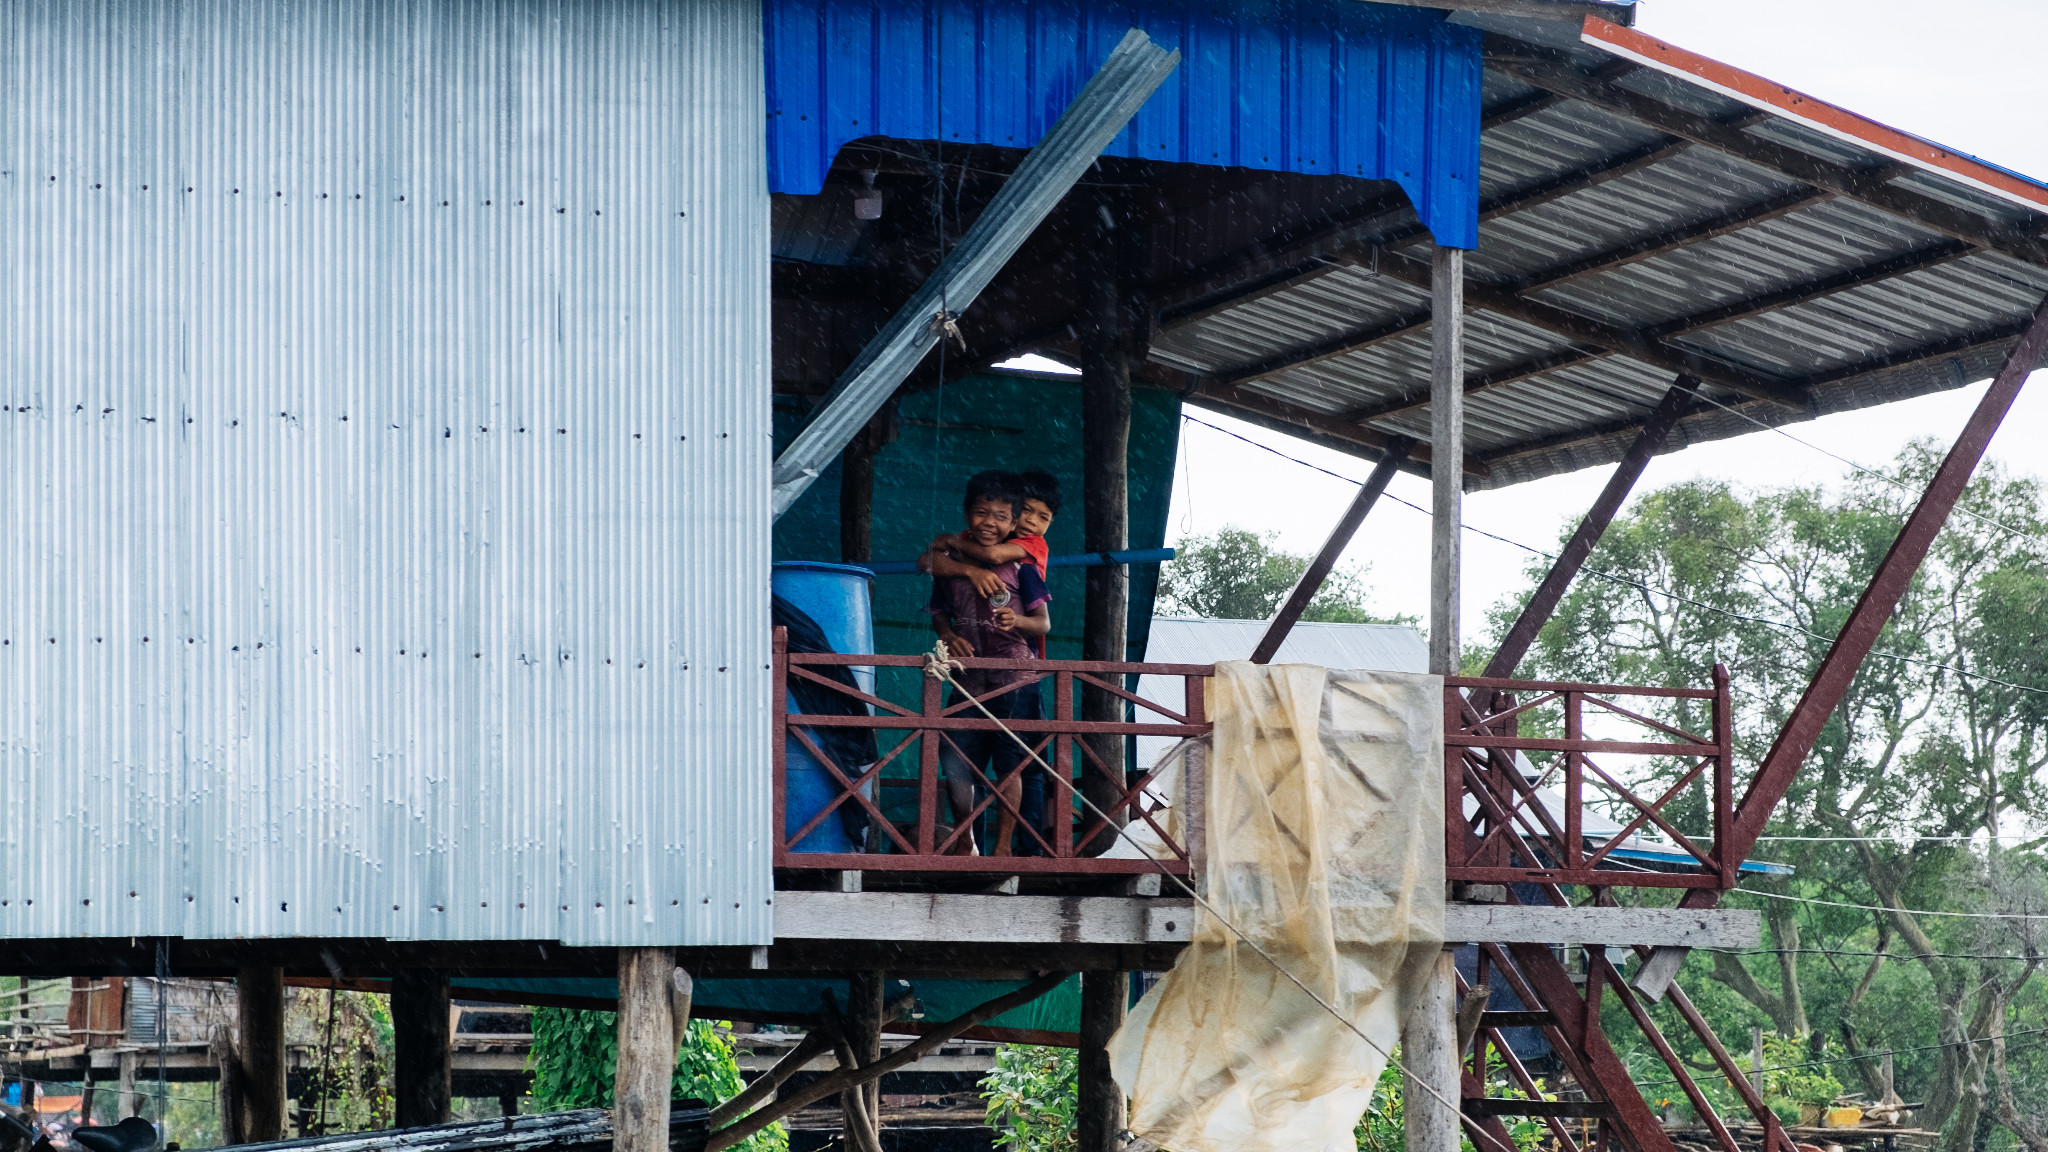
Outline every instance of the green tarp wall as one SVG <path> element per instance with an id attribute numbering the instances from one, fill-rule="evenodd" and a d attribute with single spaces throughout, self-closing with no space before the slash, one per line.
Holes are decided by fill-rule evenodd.
<path id="1" fill-rule="evenodd" d="M 1053 556 L 1083 552 L 1081 390 L 1078 382 L 986 374 L 899 400 L 899 437 L 876 453 L 872 535 L 874 560 L 914 560 L 937 535 L 962 527 L 961 497 L 966 479 L 981 469 L 1044 469 L 1059 478 L 1066 503 L 1047 540 Z M 1177 448 L 1180 399 L 1169 391 L 1135 388 L 1128 459 L 1131 549 L 1163 547 Z M 835 461 L 777 523 L 774 535 L 775 560 L 840 561 L 840 465 Z M 931 584 L 919 575 L 880 575 L 873 582 L 877 650 L 908 655 L 929 650 L 935 638 L 923 610 Z M 1054 659 L 1080 659 L 1085 568 L 1054 569 L 1050 574 L 1053 625 L 1047 654 Z M 1131 567 L 1130 659 L 1142 659 L 1158 574 L 1157 564 Z M 796 397 L 777 397 L 775 424 L 778 451 L 797 432 L 808 409 Z"/>

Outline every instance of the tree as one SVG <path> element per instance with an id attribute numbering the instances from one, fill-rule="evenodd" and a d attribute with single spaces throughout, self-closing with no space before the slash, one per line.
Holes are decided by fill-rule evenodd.
<path id="1" fill-rule="evenodd" d="M 2048 752 L 2048 537 L 2037 484 L 1981 471 L 1806 761 L 1767 835 L 1818 838 L 1767 842 L 1773 857 L 1797 866 L 1795 878 L 1758 883 L 1771 945 L 1756 956 L 1696 956 L 1691 963 L 1730 993 L 1720 1024 L 1746 1028 L 1745 1009 L 1783 1035 L 1806 1035 L 1812 1060 L 1838 1039 L 1850 1067 L 1874 1080 L 1873 1048 L 1899 1048 L 1905 1091 L 1927 1102 L 1916 1122 L 1942 1128 L 1947 1152 L 1976 1148 L 1980 1118 L 2017 1128 L 2048 1104 L 2023 1076 L 2027 1101 L 1986 1095 L 1995 1045 L 2013 1013 L 2040 1011 L 2024 1000 L 2034 968 L 2030 921 L 1990 918 L 2040 912 L 2048 903 L 2039 854 L 2001 847 L 2001 836 L 2045 799 L 2039 777 Z M 1729 664 L 1736 690 L 1738 763 L 1757 764 L 1941 458 L 1936 447 L 1911 445 L 1881 477 L 1854 476 L 1839 491 L 1788 489 L 1743 496 L 1724 484 L 1697 481 L 1646 494 L 1612 527 L 1532 652 L 1525 674 L 1566 679 L 1678 686 L 1702 684 L 1716 660 Z M 1704 828 L 1704 795 L 1694 795 L 1680 827 Z M 1671 708 L 1671 721 L 1692 731 L 1698 719 Z M 1500 630 L 1519 600 L 1494 614 Z"/>
<path id="2" fill-rule="evenodd" d="M 1159 595 L 1162 612 L 1216 619 L 1269 620 L 1310 563 L 1311 558 L 1279 550 L 1273 544 L 1274 536 L 1228 525 L 1211 536 L 1185 537 L 1177 543 L 1175 559 L 1162 567 Z M 1300 619 L 1314 622 L 1414 624 L 1415 617 L 1384 617 L 1373 614 L 1367 606 L 1370 593 L 1364 565 L 1333 569 Z"/>
<path id="3" fill-rule="evenodd" d="M 532 1095 L 537 1109 L 544 1112 L 611 1106 L 617 1057 L 617 1016 L 613 1012 L 544 1008 L 534 1009 L 531 1060 L 533 1075 Z M 714 1106 L 744 1089 L 733 1047 L 720 1027 L 707 1020 L 692 1020 L 677 1056 L 671 1091 L 671 1099 L 699 1099 Z M 785 1152 L 788 1145 L 787 1131 L 778 1123 L 737 1145 L 744 1152 Z"/>

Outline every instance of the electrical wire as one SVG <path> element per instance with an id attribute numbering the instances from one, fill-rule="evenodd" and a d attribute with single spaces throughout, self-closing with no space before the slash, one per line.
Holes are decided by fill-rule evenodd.
<path id="1" fill-rule="evenodd" d="M 1876 912 L 1900 913 L 1908 915 L 1959 918 L 2021 921 L 2048 920 L 2047 914 L 1987 913 L 1902 909 L 1833 901 L 1774 893 L 1758 889 L 1737 888 L 1736 892 L 1790 902 Z"/>
<path id="2" fill-rule="evenodd" d="M 1581 572 L 1618 584 L 1661 596 L 1706 612 L 1746 622 L 1761 624 L 1831 643 L 1835 638 L 1798 625 L 1717 607 L 1648 583 L 1584 565 Z M 2015 683 L 1934 661 L 1872 648 L 1871 655 L 2033 694 L 2048 695 L 2048 690 Z M 1302 466 L 1357 486 L 1362 486 L 1362 482 L 1294 456 L 1236 432 L 1182 413 L 1183 420 L 1209 428 Z M 1462 522 L 1461 530 L 1555 561 L 1556 554 Z M 1428 516 L 1433 514 L 1429 509 L 1384 491 L 1382 497 Z"/>
<path id="3" fill-rule="evenodd" d="M 1881 956 L 1904 960 L 1933 959 L 1956 959 L 2026 961 L 2034 958 L 2004 954 L 1889 952 L 1876 952 L 1852 950 L 1802 948 L 1784 949 L 1740 949 L 1700 948 L 1694 950 L 1732 955 L 1825 955 L 1867 959 Z"/>
<path id="4" fill-rule="evenodd" d="M 1872 1060 L 1889 1055 L 1896 1055 L 1992 1042 L 1993 1037 L 1976 1037 L 1950 1043 L 1941 1043 L 1869 1052 L 1856 1055 L 1751 1070 L 1755 1072 L 1777 1072 Z M 2000 1039 L 2048 1033 L 2048 1028 L 2034 1028 L 2003 1033 Z M 1676 1078 L 1638 1082 L 1638 1088 L 1658 1087 L 1680 1083 Z"/>
<path id="5" fill-rule="evenodd" d="M 1695 390 L 1694 394 L 1697 398 L 1740 418 L 1764 430 L 1774 432 L 1796 443 L 1848 466 L 1870 477 L 1916 497 L 1922 493 L 1895 478 L 1795 436 L 1779 427 L 1768 424 L 1738 409 L 1706 395 L 1703 390 Z M 1968 509 L 1958 503 L 1953 510 L 1961 514 L 2024 540 L 2030 535 L 2025 531 Z"/>

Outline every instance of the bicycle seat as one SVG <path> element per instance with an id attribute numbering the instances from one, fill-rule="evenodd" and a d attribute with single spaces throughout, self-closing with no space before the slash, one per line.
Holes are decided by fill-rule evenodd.
<path id="1" fill-rule="evenodd" d="M 158 1142 L 157 1132 L 151 1123 L 139 1117 L 130 1117 L 110 1126 L 80 1126 L 72 1131 L 71 1140 L 89 1152 L 153 1152 Z"/>

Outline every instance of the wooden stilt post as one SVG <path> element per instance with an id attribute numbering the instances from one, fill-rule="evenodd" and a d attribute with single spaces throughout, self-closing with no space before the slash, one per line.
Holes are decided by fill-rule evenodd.
<path id="1" fill-rule="evenodd" d="M 1081 340 L 1084 519 L 1084 547 L 1091 552 L 1121 551 L 1128 547 L 1128 445 L 1132 410 L 1131 387 L 1120 269 L 1111 204 L 1104 200 L 1097 205 L 1102 227 L 1083 266 L 1084 283 L 1079 286 L 1087 316 Z M 1083 629 L 1083 660 L 1122 661 L 1126 654 L 1129 596 L 1127 567 L 1107 564 L 1087 568 Z M 1081 793 L 1105 812 L 1121 799 L 1125 760 L 1122 735 L 1091 735 L 1086 740 L 1100 766 L 1083 763 Z M 1124 700 L 1099 688 L 1083 688 L 1082 718 L 1091 721 L 1122 721 Z M 1076 845 L 1077 854 L 1098 855 L 1115 843 L 1116 833 L 1106 830 L 1084 845 Z M 1092 815 L 1082 816 L 1083 826 L 1094 823 Z"/>
<path id="2" fill-rule="evenodd" d="M 863 565 L 873 560 L 872 539 L 875 457 L 880 448 L 894 438 L 894 404 L 893 400 L 849 440 L 841 455 L 840 510 L 841 562 Z"/>
<path id="3" fill-rule="evenodd" d="M 844 1017 L 848 1044 L 857 1063 L 864 1066 L 881 1059 L 881 1028 L 883 1012 L 884 978 L 880 972 L 860 972 L 850 975 L 848 982 L 848 1006 Z M 879 1147 L 880 1131 L 880 1080 L 876 1080 L 847 1089 L 842 1095 L 842 1123 L 847 1130 L 846 1143 L 849 1148 L 868 1147 L 870 1142 Z M 866 1134 L 857 1134 L 852 1129 L 866 1125 Z"/>
<path id="4" fill-rule="evenodd" d="M 282 1140 L 285 1132 L 285 1051 L 283 970 L 275 967 L 243 967 L 237 973 L 238 1038 L 235 1045 L 240 1063 L 237 1095 L 241 1141 L 250 1143 Z"/>
<path id="5" fill-rule="evenodd" d="M 1462 1089 L 1455 1032 L 1456 974 L 1453 952 L 1446 950 L 1439 954 L 1425 989 L 1403 1024 L 1401 1055 L 1408 1074 L 1403 1078 L 1405 1147 L 1411 1152 L 1458 1152 L 1462 1126 L 1458 1106 Z"/>
<path id="6" fill-rule="evenodd" d="M 402 969 L 393 974 L 391 989 L 391 1009 L 394 1031 L 394 1096 L 397 1127 L 406 1128 L 445 1123 L 451 1118 L 451 1003 L 447 978 L 444 973 L 422 969 Z"/>
<path id="7" fill-rule="evenodd" d="M 1460 534 L 1462 510 L 1463 461 L 1463 251 L 1439 246 L 1434 251 L 1432 302 L 1432 428 L 1431 451 L 1432 501 L 1431 600 L 1429 647 L 1430 672 L 1454 676 L 1460 668 Z"/>
<path id="8" fill-rule="evenodd" d="M 675 956 L 673 948 L 621 947 L 619 953 L 618 1055 L 615 1076 L 613 1123 L 615 1152 L 667 1152 L 669 1101 L 676 1056 L 673 1005 Z"/>
<path id="9" fill-rule="evenodd" d="M 1431 431 L 1432 523 L 1429 672 L 1453 676 L 1460 670 L 1459 605 L 1463 468 L 1463 251 L 1439 246 L 1434 251 L 1432 294 Z M 1404 1126 L 1407 1152 L 1458 1152 L 1461 1123 L 1458 1111 L 1441 1101 L 1458 1102 L 1462 1087 L 1455 1036 L 1456 972 L 1451 952 L 1439 955 L 1424 993 L 1403 1025 L 1402 1048 L 1409 1075 L 1404 1078 L 1406 1104 Z"/>
<path id="10" fill-rule="evenodd" d="M 119 1056 L 119 1075 L 118 1086 L 119 1094 L 117 1120 L 141 1115 L 141 1097 L 137 1090 L 137 1074 L 139 1063 L 139 1053 L 134 1051 L 122 1051 Z"/>
<path id="11" fill-rule="evenodd" d="M 1081 975 L 1082 996 L 1077 1067 L 1078 1094 L 1076 1124 L 1077 1152 L 1117 1152 L 1127 1120 L 1125 1094 L 1111 1077 L 1107 1045 L 1125 1018 L 1129 1001 L 1129 976 L 1128 972 L 1088 971 Z"/>
<path id="12" fill-rule="evenodd" d="M 210 1030 L 208 1047 L 210 1056 L 218 1070 L 215 1098 L 222 1145 L 244 1144 L 242 1108 L 238 1104 L 240 1073 L 240 1062 L 231 1030 L 225 1023 L 215 1023 Z M 31 1102 L 25 1096 L 24 1106 Z"/>

